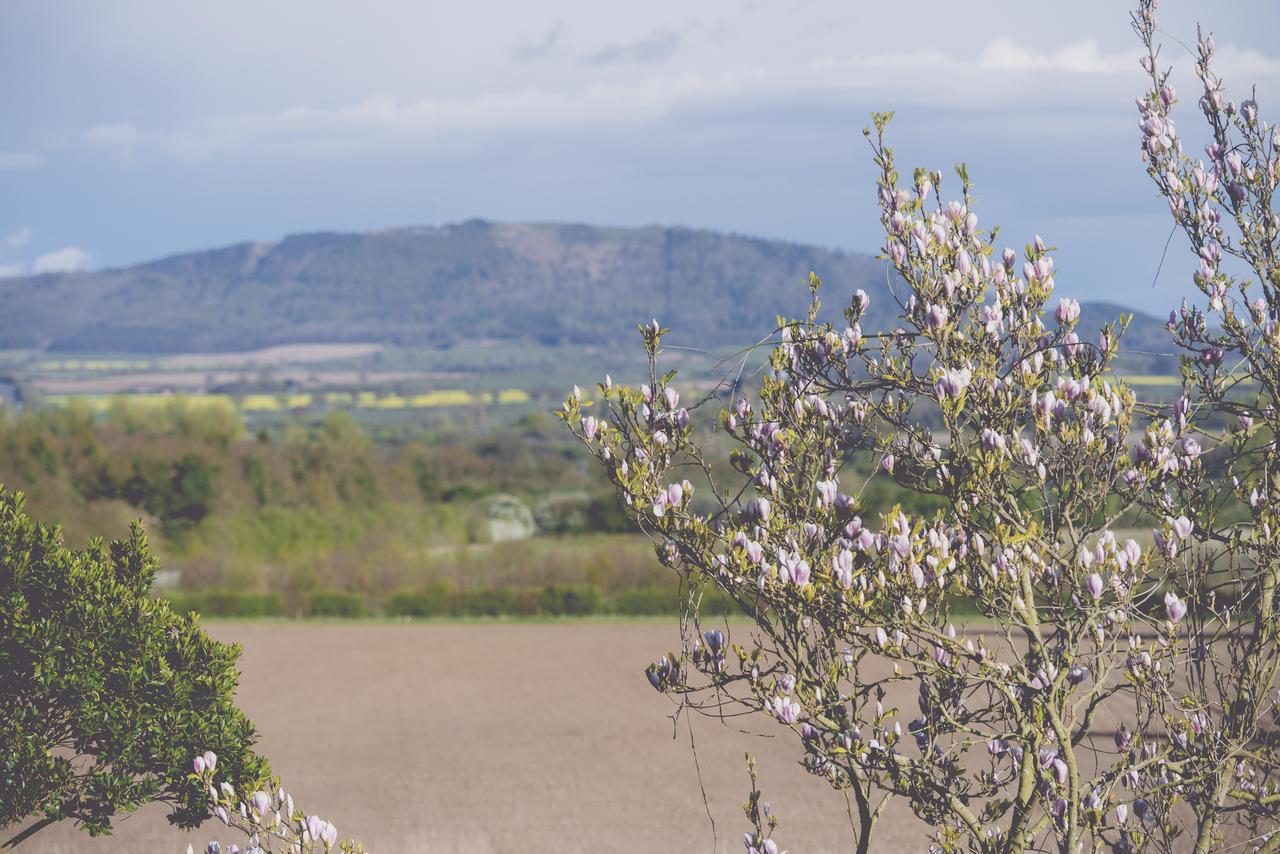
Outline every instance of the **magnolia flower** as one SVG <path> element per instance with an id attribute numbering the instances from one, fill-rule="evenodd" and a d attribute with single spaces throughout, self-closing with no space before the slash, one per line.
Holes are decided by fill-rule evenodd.
<path id="1" fill-rule="evenodd" d="M 770 516 L 771 510 L 770 501 L 766 498 L 761 496 L 754 499 L 752 503 L 754 512 L 762 522 L 767 522 Z"/>
<path id="2" fill-rule="evenodd" d="M 1102 576 L 1097 573 L 1091 573 L 1086 578 L 1086 586 L 1092 598 L 1096 600 L 1100 598 L 1103 592 L 1104 584 Z"/>
<path id="3" fill-rule="evenodd" d="M 1074 323 L 1080 318 L 1080 305 L 1075 299 L 1063 298 L 1060 301 L 1055 311 L 1055 318 L 1060 325 L 1065 325 Z"/>
<path id="4" fill-rule="evenodd" d="M 799 717 L 801 710 L 800 705 L 786 696 L 775 696 L 770 703 L 769 708 L 779 721 L 787 725 L 793 725 Z"/>
<path id="5" fill-rule="evenodd" d="M 1193 529 L 1193 523 L 1183 515 L 1177 518 L 1167 520 L 1175 536 L 1181 539 L 1186 539 L 1190 537 Z"/>
<path id="6" fill-rule="evenodd" d="M 818 493 L 818 504 L 824 509 L 828 509 L 835 501 L 837 496 L 838 484 L 833 480 L 819 481 L 816 485 Z"/>
<path id="7" fill-rule="evenodd" d="M 926 325 L 931 328 L 938 329 L 945 325 L 949 317 L 949 311 L 944 305 L 932 304 L 928 308 L 925 315 Z"/>
<path id="8" fill-rule="evenodd" d="M 1171 591 L 1165 594 L 1164 601 L 1168 618 L 1171 622 L 1176 624 L 1184 617 L 1187 612 L 1187 605 L 1176 595 Z"/>
<path id="9" fill-rule="evenodd" d="M 591 416 L 584 418 L 582 423 L 584 436 L 589 442 L 593 440 L 597 432 L 598 426 L 597 419 Z"/>
<path id="10" fill-rule="evenodd" d="M 803 586 L 809 582 L 811 571 L 807 562 L 793 555 L 791 559 L 783 565 L 788 577 L 796 586 Z"/>
<path id="11" fill-rule="evenodd" d="M 948 369 L 940 375 L 935 384 L 935 392 L 940 400 L 949 397 L 957 397 L 965 391 L 972 379 L 972 371 L 967 367 L 962 369 Z"/>
<path id="12" fill-rule="evenodd" d="M 849 590 L 853 582 L 853 553 L 847 549 L 842 549 L 833 560 L 833 579 L 845 590 Z"/>
<path id="13" fill-rule="evenodd" d="M 718 653 L 723 647 L 725 639 L 722 630 L 715 629 L 704 632 L 703 636 L 707 647 L 714 653 Z"/>

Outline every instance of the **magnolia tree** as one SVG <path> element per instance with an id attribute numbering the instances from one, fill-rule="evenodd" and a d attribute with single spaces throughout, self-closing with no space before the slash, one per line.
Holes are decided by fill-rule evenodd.
<path id="1" fill-rule="evenodd" d="M 1154 0 L 1143 0 L 1133 20 L 1146 52 L 1141 61 L 1151 88 L 1138 102 L 1147 169 L 1198 260 L 1192 280 L 1207 299 L 1204 308 L 1184 304 L 1170 314 L 1168 327 L 1183 352 L 1183 395 L 1169 418 L 1157 422 L 1143 451 L 1164 469 L 1165 476 L 1143 501 L 1156 513 L 1182 512 L 1190 519 L 1196 548 L 1175 557 L 1175 583 L 1194 593 L 1182 642 L 1185 684 L 1167 698 L 1166 718 L 1190 717 L 1194 729 L 1175 728 L 1177 789 L 1195 811 L 1196 850 L 1206 850 L 1218 834 L 1230 831 L 1268 851 L 1280 850 L 1277 816 L 1280 812 L 1280 740 L 1275 723 L 1280 712 L 1277 590 L 1280 579 L 1280 408 L 1280 245 L 1276 198 L 1277 172 L 1280 168 L 1280 130 L 1262 120 L 1256 98 L 1232 101 L 1214 70 L 1214 40 L 1202 32 L 1192 53 L 1205 126 L 1203 158 L 1186 153 L 1170 114 L 1178 99 L 1158 43 Z M 1164 551 L 1174 560 L 1177 544 L 1166 540 Z"/>
<path id="2" fill-rule="evenodd" d="M 194 757 L 189 779 L 207 793 L 209 808 L 213 815 L 246 841 L 244 850 L 236 843 L 229 844 L 225 850 L 226 854 L 325 854 L 332 851 L 347 854 L 364 854 L 364 847 L 351 840 L 339 842 L 337 830 L 333 824 L 296 806 L 293 797 L 286 791 L 278 778 L 273 778 L 270 783 L 245 795 L 238 793 L 231 782 L 216 779 L 218 756 L 210 750 Z M 224 850 L 220 842 L 211 840 L 204 850 L 205 854 L 221 854 Z M 193 846 L 187 845 L 186 854 L 195 854 Z"/>
<path id="3" fill-rule="evenodd" d="M 684 708 L 715 715 L 752 714 L 792 731 L 804 767 L 844 794 L 860 853 L 870 850 L 877 822 L 895 799 L 929 824 L 939 851 L 1206 849 L 1235 823 L 1252 845 L 1278 847 L 1274 725 L 1276 553 L 1274 409 L 1268 401 L 1280 379 L 1273 356 L 1276 341 L 1274 147 L 1253 116 L 1231 122 L 1256 145 L 1240 167 L 1266 201 L 1233 201 L 1232 181 L 1218 198 L 1192 186 L 1193 165 L 1180 159 L 1166 111 L 1174 99 L 1157 73 L 1156 92 L 1143 102 L 1154 174 L 1193 239 L 1258 260 L 1264 303 L 1235 318 L 1225 294 L 1246 285 L 1219 272 L 1212 249 L 1198 280 L 1219 306 L 1220 328 L 1188 309 L 1177 340 L 1189 349 L 1186 398 L 1169 414 L 1144 408 L 1112 371 L 1124 322 L 1084 331 L 1075 301 L 1055 298 L 1053 251 L 1038 236 L 1018 254 L 980 224 L 963 166 L 954 199 L 944 196 L 941 174 L 918 170 L 904 186 L 884 137 L 891 115 L 877 114 L 867 136 L 875 153 L 885 256 L 897 274 L 899 326 L 891 330 L 863 330 L 868 295 L 855 292 L 838 324 L 821 320 L 817 277 L 807 317 L 780 321 L 757 396 L 733 396 L 714 422 L 735 444 L 725 473 L 694 433 L 700 406 L 683 406 L 675 374 L 659 370 L 665 329 L 656 322 L 640 329 L 652 371 L 639 389 L 605 380 L 593 402 L 576 389 L 561 414 L 606 472 L 634 520 L 655 542 L 658 558 L 686 581 L 690 595 L 682 649 L 649 667 L 648 680 Z M 941 497 L 946 509 L 924 516 L 896 508 L 871 519 L 858 498 L 870 477 L 890 478 L 907 492 Z M 734 600 L 752 622 L 711 629 L 700 622 L 699 596 L 713 587 Z M 1233 245 L 1207 233 L 1202 207 L 1229 204 L 1250 236 Z M 748 851 L 773 851 L 773 819 L 761 809 L 753 771 Z M 1136 512 L 1155 520 L 1153 549 L 1113 531 Z M 1220 411 L 1252 418 L 1221 440 L 1203 434 Z M 960 600 L 978 617 L 968 629 L 951 615 Z M 1154 27 L 1144 6 L 1137 21 L 1148 43 Z M 1211 170 L 1225 174 L 1228 140 Z"/>

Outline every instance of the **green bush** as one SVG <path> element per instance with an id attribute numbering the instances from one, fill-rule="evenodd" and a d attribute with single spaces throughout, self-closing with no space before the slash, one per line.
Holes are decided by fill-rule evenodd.
<path id="1" fill-rule="evenodd" d="M 173 823 L 191 828 L 208 816 L 208 794 L 190 775 L 192 758 L 210 749 L 219 756 L 219 776 L 240 791 L 251 791 L 270 773 L 265 759 L 253 753 L 254 726 L 231 702 L 239 678 L 235 666 L 241 648 L 212 640 L 191 620 L 149 594 L 157 567 L 140 526 L 135 523 L 128 538 L 107 544 L 95 539 L 82 551 L 65 548 L 59 527 L 35 523 L 24 513 L 22 496 L 0 491 L 0 828 L 37 815 L 42 817 L 16 837 L 17 842 L 50 823 L 69 818 L 93 835 L 109 831 L 113 816 L 152 801 L 169 803 Z"/>
<path id="2" fill-rule="evenodd" d="M 462 616 L 508 616 L 516 614 L 517 595 L 514 590 L 502 588 L 461 591 L 456 598 L 456 603 L 453 613 Z"/>
<path id="3" fill-rule="evenodd" d="M 163 595 L 175 612 L 186 614 L 193 611 L 207 617 L 251 618 L 283 616 L 285 612 L 283 599 L 279 594 L 213 590 L 191 593 L 172 593 Z"/>
<path id="4" fill-rule="evenodd" d="M 548 615 L 559 616 L 563 615 L 572 616 L 589 615 L 601 611 L 602 598 L 598 588 L 589 584 L 574 584 L 572 585 L 549 585 L 543 588 L 540 598 L 541 612 Z"/>
<path id="5" fill-rule="evenodd" d="M 682 605 L 682 599 L 675 586 L 644 586 L 619 591 L 614 597 L 612 610 L 619 615 L 640 616 L 679 615 Z"/>
<path id="6" fill-rule="evenodd" d="M 385 607 L 386 616 L 399 617 L 423 618 L 447 616 L 451 612 L 452 602 L 452 589 L 443 582 L 433 582 L 420 591 L 397 593 L 390 597 Z"/>
<path id="7" fill-rule="evenodd" d="M 312 617 L 359 618 L 366 616 L 366 608 L 364 600 L 360 595 L 354 593 L 331 591 L 319 591 L 312 594 L 309 600 L 307 611 L 307 615 Z"/>

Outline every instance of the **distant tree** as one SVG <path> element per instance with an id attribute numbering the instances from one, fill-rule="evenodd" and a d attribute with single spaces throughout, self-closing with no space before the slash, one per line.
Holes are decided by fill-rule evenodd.
<path id="1" fill-rule="evenodd" d="M 137 523 L 126 539 L 109 543 L 95 540 L 81 551 L 65 547 L 58 527 L 33 522 L 24 512 L 22 495 L 0 490 L 0 828 L 34 817 L 36 822 L 10 841 L 20 841 L 53 822 L 69 818 L 93 835 L 110 832 L 113 817 L 155 800 L 172 806 L 171 821 L 183 827 L 195 826 L 211 814 L 208 789 L 190 770 L 192 755 L 213 749 L 221 759 L 221 777 L 242 791 L 252 791 L 269 773 L 267 761 L 253 751 L 254 726 L 234 704 L 239 647 L 210 639 L 191 616 L 176 615 L 167 604 L 148 595 L 158 566 Z"/>

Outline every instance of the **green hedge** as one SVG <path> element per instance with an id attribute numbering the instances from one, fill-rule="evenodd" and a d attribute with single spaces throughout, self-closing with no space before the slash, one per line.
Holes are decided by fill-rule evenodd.
<path id="1" fill-rule="evenodd" d="M 250 618 L 290 616 L 359 619 L 372 613 L 397 618 L 582 616 L 613 614 L 625 616 L 678 616 L 685 600 L 676 586 L 653 585 L 622 589 L 609 598 L 594 584 L 552 584 L 541 587 L 455 589 L 447 583 L 436 581 L 418 590 L 397 592 L 372 608 L 361 594 L 339 591 L 316 590 L 288 611 L 280 594 L 225 591 L 175 592 L 164 596 L 179 613 L 194 611 L 206 617 Z M 716 589 L 705 593 L 701 609 L 707 615 L 726 615 L 738 611 L 731 599 Z"/>
<path id="2" fill-rule="evenodd" d="M 367 615 L 367 611 L 364 599 L 358 594 L 346 592 L 326 591 L 318 591 L 311 595 L 307 604 L 307 615 L 314 617 L 353 618 L 361 618 Z"/>
<path id="3" fill-rule="evenodd" d="M 205 591 L 188 593 L 168 593 L 160 597 L 169 601 L 174 612 L 183 614 L 194 611 L 204 616 L 219 617 L 239 617 L 246 618 L 283 616 L 285 612 L 283 599 L 279 594 L 271 593 L 266 594 L 236 591 Z"/>

